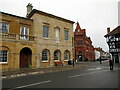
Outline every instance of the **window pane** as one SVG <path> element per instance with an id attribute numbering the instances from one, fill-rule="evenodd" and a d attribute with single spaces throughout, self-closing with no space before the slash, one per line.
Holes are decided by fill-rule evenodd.
<path id="1" fill-rule="evenodd" d="M 28 29 L 29 28 L 25 27 L 25 35 L 28 35 Z"/>
<path id="2" fill-rule="evenodd" d="M 20 34 L 24 35 L 24 27 L 21 27 L 21 31 Z"/>
<path id="3" fill-rule="evenodd" d="M 29 34 L 28 31 L 29 33 L 29 28 L 27 27 L 21 27 L 21 31 L 20 34 L 24 35 L 28 35 Z"/>
<path id="4" fill-rule="evenodd" d="M 30 38 L 26 35 L 29 35 L 29 28 L 27 27 L 21 27 L 21 31 L 20 29 L 21 33 L 20 31 L 21 36 L 20 39 L 26 39 Z"/>
<path id="5" fill-rule="evenodd" d="M 56 30 L 56 40 L 59 40 L 59 32 L 60 32 L 59 28 L 54 29 Z"/>
<path id="6" fill-rule="evenodd" d="M 8 24 L 6 23 L 0 22 L 0 32 L 8 32 Z"/>
<path id="7" fill-rule="evenodd" d="M 82 45 L 83 41 L 81 39 L 80 41 L 80 45 Z"/>
<path id="8" fill-rule="evenodd" d="M 64 39 L 67 40 L 68 40 L 68 35 L 69 31 L 65 30 L 64 33 Z"/>
<path id="9" fill-rule="evenodd" d="M 7 62 L 7 55 L 8 57 L 7 52 L 9 51 L 5 50 L 0 50 L 0 62 Z"/>
<path id="10" fill-rule="evenodd" d="M 42 53 L 42 61 L 47 61 L 49 56 L 48 50 L 44 50 Z"/>
<path id="11" fill-rule="evenodd" d="M 69 52 L 67 51 L 65 51 L 64 56 L 64 60 L 69 60 Z"/>
<path id="12" fill-rule="evenodd" d="M 60 60 L 60 52 L 59 51 L 55 51 L 54 54 L 54 60 Z"/>
<path id="13" fill-rule="evenodd" d="M 43 26 L 43 37 L 44 37 L 48 38 L 49 28 L 48 26 Z"/>
<path id="14" fill-rule="evenodd" d="M 0 32 L 2 32 L 2 22 L 0 22 Z"/>

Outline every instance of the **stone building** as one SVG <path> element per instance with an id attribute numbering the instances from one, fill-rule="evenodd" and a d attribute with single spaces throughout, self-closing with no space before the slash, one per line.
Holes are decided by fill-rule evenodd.
<path id="1" fill-rule="evenodd" d="M 0 22 L 0 65 L 2 70 L 12 70 L 21 68 L 26 67 L 35 67 L 36 63 L 35 58 L 36 48 L 35 50 L 36 44 L 36 40 L 35 42 L 36 37 L 33 34 L 33 20 L 31 19 L 26 18 L 10 14 L 2 12 L 0 12 L 1 13 Z"/>
<path id="2" fill-rule="evenodd" d="M 2 12 L 0 12 L 1 13 L 0 22 L 0 65 L 2 70 L 13 70 L 23 68 L 35 68 L 48 67 L 55 66 L 55 64 L 60 64 L 64 65 L 68 64 L 68 60 L 72 60 L 73 58 L 72 44 L 73 30 L 73 26 L 74 22 L 57 16 L 41 11 L 37 10 L 36 9 L 32 10 L 33 6 L 29 3 L 27 6 L 27 17 L 22 17 L 6 13 Z"/>
<path id="3" fill-rule="evenodd" d="M 55 63 L 62 63 L 64 65 L 68 64 L 68 60 L 72 60 L 73 59 L 72 46 L 73 29 L 73 26 L 74 22 L 57 16 L 50 14 L 39 10 L 33 9 L 32 11 L 32 7 L 34 7 L 30 4 L 28 4 L 27 9 L 28 11 L 27 16 L 29 19 L 33 19 L 33 24 L 34 36 L 36 36 L 37 37 L 36 44 L 37 42 L 36 49 L 37 47 L 36 52 L 37 67 L 50 66 L 54 66 Z M 31 13 L 30 11 L 31 9 Z"/>
<path id="4" fill-rule="evenodd" d="M 75 60 L 75 61 L 79 62 L 80 61 L 91 60 L 89 61 L 94 60 L 95 56 L 94 52 L 94 48 L 92 44 L 92 42 L 89 36 L 88 38 L 86 35 L 86 30 L 85 29 L 81 29 L 81 28 L 78 22 L 77 21 L 77 25 L 74 33 L 74 48 L 75 58 L 74 56 Z"/>

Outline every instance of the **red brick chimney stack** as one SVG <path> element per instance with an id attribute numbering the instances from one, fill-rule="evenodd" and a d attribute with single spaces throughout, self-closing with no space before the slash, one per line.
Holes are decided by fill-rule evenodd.
<path id="1" fill-rule="evenodd" d="M 108 27 L 107 30 L 107 34 L 110 33 L 110 27 Z"/>

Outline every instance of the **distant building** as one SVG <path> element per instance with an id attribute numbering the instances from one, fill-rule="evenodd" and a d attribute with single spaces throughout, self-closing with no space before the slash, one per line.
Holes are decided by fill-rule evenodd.
<path id="1" fill-rule="evenodd" d="M 110 28 L 107 28 L 107 32 L 108 32 L 105 36 L 107 40 L 107 43 L 109 47 L 109 51 L 112 55 L 112 57 L 115 63 L 120 63 L 120 26 L 116 27 L 114 30 L 110 31 Z"/>
<path id="2" fill-rule="evenodd" d="M 104 51 L 102 48 L 98 47 L 99 48 L 94 48 L 95 52 L 95 57 L 96 61 L 98 58 L 99 60 L 101 56 L 101 59 L 108 59 L 110 57 L 110 53 Z"/>
<path id="3" fill-rule="evenodd" d="M 86 30 L 85 29 L 81 29 L 81 28 L 78 22 L 77 21 L 77 25 L 74 33 L 74 49 L 75 57 L 74 57 L 76 61 L 77 62 L 81 61 L 90 60 L 91 61 L 95 59 L 94 46 L 93 48 L 92 42 L 89 36 L 88 38 L 86 35 Z"/>
<path id="4" fill-rule="evenodd" d="M 98 60 L 99 59 L 101 54 L 100 55 L 100 51 L 96 48 L 94 48 L 95 52 L 95 60 Z"/>

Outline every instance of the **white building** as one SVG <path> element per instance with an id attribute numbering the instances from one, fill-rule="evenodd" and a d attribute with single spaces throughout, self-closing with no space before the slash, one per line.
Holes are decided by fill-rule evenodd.
<path id="1" fill-rule="evenodd" d="M 96 60 L 100 58 L 100 51 L 96 50 L 95 51 L 95 58 Z"/>

